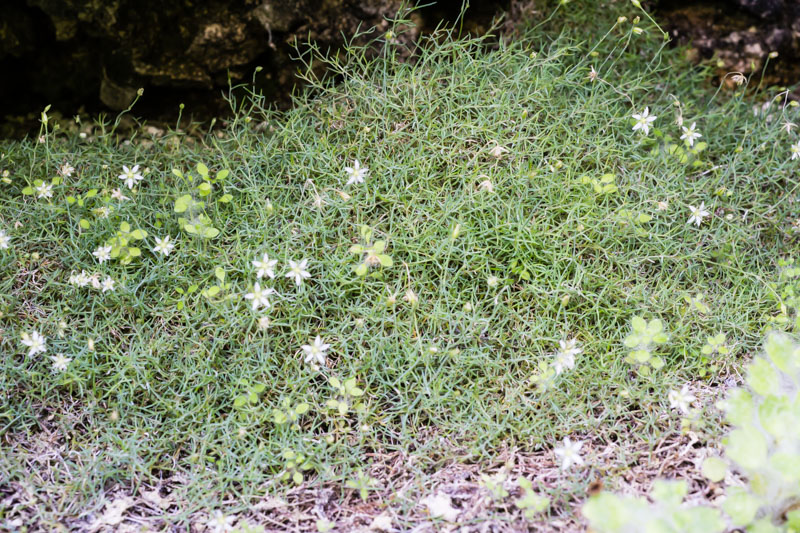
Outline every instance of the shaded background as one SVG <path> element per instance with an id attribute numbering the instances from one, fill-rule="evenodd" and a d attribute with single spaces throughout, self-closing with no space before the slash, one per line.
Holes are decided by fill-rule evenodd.
<path id="1" fill-rule="evenodd" d="M 0 16 L 0 137 L 17 137 L 38 129 L 38 113 L 48 104 L 66 116 L 116 112 L 127 107 L 140 87 L 146 91 L 134 109 L 136 115 L 155 122 L 176 119 L 178 103 L 186 104 L 186 119 L 205 120 L 231 112 L 221 95 L 231 83 L 254 80 L 257 88 L 279 107 L 288 105 L 296 81 L 295 42 L 315 41 L 323 50 L 341 48 L 343 37 L 371 27 L 386 29 L 402 4 L 401 0 L 198 0 L 3 0 Z M 760 73 L 770 52 L 777 51 L 778 57 L 769 61 L 765 82 L 793 86 L 800 78 L 800 0 L 725 0 L 694 2 L 678 0 L 645 3 L 677 44 L 692 44 L 689 52 L 697 62 L 714 58 L 718 75 L 733 71 Z M 463 18 L 465 30 L 477 34 L 488 30 L 494 17 L 506 14 L 506 21 L 547 11 L 553 7 L 546 2 L 509 0 L 502 2 L 472 1 Z M 410 13 L 417 29 L 403 36 L 409 43 L 441 22 L 453 23 L 461 12 L 462 0 L 443 0 Z M 580 1 L 573 0 L 568 9 L 580 9 Z"/>

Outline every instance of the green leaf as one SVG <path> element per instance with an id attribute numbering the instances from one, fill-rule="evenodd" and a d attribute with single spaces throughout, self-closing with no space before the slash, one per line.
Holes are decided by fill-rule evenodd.
<path id="1" fill-rule="evenodd" d="M 207 298 L 211 298 L 219 294 L 220 290 L 221 290 L 219 286 L 215 285 L 208 288 L 203 291 L 203 295 Z"/>
<path id="2" fill-rule="evenodd" d="M 136 240 L 141 240 L 147 237 L 147 232 L 143 230 L 139 229 L 137 229 L 130 233 L 130 237 Z"/>
<path id="3" fill-rule="evenodd" d="M 657 502 L 670 506 L 679 506 L 689 490 L 685 481 L 672 481 L 656 480 L 651 491 L 651 497 Z"/>
<path id="4" fill-rule="evenodd" d="M 175 168 L 173 168 L 172 171 L 172 173 L 176 176 L 180 178 L 183 178 L 183 175 L 181 171 Z"/>
<path id="5" fill-rule="evenodd" d="M 376 254 L 380 254 L 384 252 L 385 251 L 386 243 L 384 240 L 378 240 L 372 245 L 373 250 Z"/>
<path id="6" fill-rule="evenodd" d="M 791 372 L 792 368 L 796 364 L 800 354 L 788 336 L 776 333 L 772 333 L 767 338 L 765 345 L 765 351 L 772 362 L 783 372 Z"/>
<path id="7" fill-rule="evenodd" d="M 208 167 L 203 163 L 201 162 L 197 164 L 196 169 L 199 174 L 204 178 L 207 178 L 209 172 Z"/>
<path id="8" fill-rule="evenodd" d="M 85 194 L 86 198 L 91 198 L 95 197 L 98 193 L 98 189 L 91 189 Z"/>
<path id="9" fill-rule="evenodd" d="M 233 198 L 234 197 L 230 194 L 225 194 L 217 200 L 218 202 L 223 203 L 230 203 Z"/>
<path id="10" fill-rule="evenodd" d="M 299 403 L 295 408 L 295 412 L 299 415 L 301 415 L 305 413 L 309 410 L 309 404 L 305 403 Z"/>
<path id="11" fill-rule="evenodd" d="M 218 181 L 223 180 L 229 176 L 230 171 L 226 169 L 224 169 L 217 172 L 216 176 L 216 180 Z"/>
<path id="12" fill-rule="evenodd" d="M 727 495 L 725 500 L 722 505 L 723 509 L 731 519 L 734 525 L 741 526 L 746 526 L 752 522 L 760 506 L 760 501 L 740 487 L 734 487 L 727 488 Z"/>
<path id="13" fill-rule="evenodd" d="M 775 370 L 768 361 L 758 356 L 748 367 L 747 383 L 755 392 L 763 396 L 767 396 L 777 390 L 779 386 L 779 376 Z"/>
<path id="14" fill-rule="evenodd" d="M 67 196 L 66 199 L 67 203 L 71 205 L 75 203 L 76 202 L 76 198 L 73 196 Z M 23 189 L 23 193 L 24 195 L 24 191 Z"/>
<path id="15" fill-rule="evenodd" d="M 221 267 L 217 266 L 214 272 L 215 276 L 220 282 L 224 282 L 225 280 L 226 274 L 225 270 Z"/>
<path id="16" fill-rule="evenodd" d="M 390 267 L 393 265 L 393 261 L 390 256 L 389 256 L 385 254 L 380 254 L 377 256 L 380 263 L 383 267 Z"/>
<path id="17" fill-rule="evenodd" d="M 130 247 L 127 249 L 128 255 L 129 257 L 134 258 L 132 257 L 137 257 L 141 255 L 141 251 L 139 248 L 135 247 Z"/>
<path id="18" fill-rule="evenodd" d="M 705 459 L 702 465 L 702 474 L 712 482 L 719 482 L 723 480 L 727 471 L 727 463 L 719 457 L 713 456 Z"/>
<path id="19" fill-rule="evenodd" d="M 292 477 L 293 482 L 298 485 L 302 483 L 303 481 L 303 474 L 298 471 L 295 471 Z"/>
<path id="20" fill-rule="evenodd" d="M 727 435 L 726 455 L 733 461 L 743 468 L 750 470 L 754 470 L 759 468 L 766 463 L 767 455 L 767 443 L 765 438 L 760 430 L 753 426 L 746 426 L 742 429 L 738 429 L 731 432 Z"/>
<path id="21" fill-rule="evenodd" d="M 131 228 L 130 224 L 127 222 L 122 222 L 120 225 L 120 231 L 124 233 L 126 233 L 130 232 Z"/>
<path id="22" fill-rule="evenodd" d="M 339 380 L 335 377 L 331 376 L 329 380 L 329 382 L 333 387 L 338 389 L 339 388 L 341 387 L 341 384 Z"/>
<path id="23" fill-rule="evenodd" d="M 191 195 L 184 195 L 176 199 L 174 206 L 174 212 L 178 213 L 182 213 L 186 211 L 192 204 L 192 199 Z"/>
<path id="24" fill-rule="evenodd" d="M 361 263 L 355 267 L 355 273 L 359 276 L 364 276 L 367 274 L 368 268 L 367 264 L 365 263 Z"/>
<path id="25" fill-rule="evenodd" d="M 749 392 L 743 389 L 734 389 L 724 404 L 726 413 L 726 418 L 731 424 L 741 426 L 751 423 L 755 409 L 753 399 Z"/>
<path id="26" fill-rule="evenodd" d="M 197 186 L 197 189 L 200 195 L 200 196 L 204 197 L 209 195 L 212 191 L 212 186 L 210 182 L 206 181 L 204 181 L 204 182 Z"/>
<path id="27" fill-rule="evenodd" d="M 365 249 L 362 245 L 356 244 L 357 245 L 352 245 L 349 249 L 350 254 L 351 253 L 360 254 L 364 253 Z"/>
<path id="28" fill-rule="evenodd" d="M 21 190 L 23 191 L 21 191 L 23 195 L 33 195 L 34 193 L 34 189 L 30 186 L 26 186 L 26 187 Z"/>
<path id="29" fill-rule="evenodd" d="M 287 421 L 287 417 L 283 411 L 277 409 L 273 409 L 273 420 L 275 424 L 279 424 L 279 425 L 284 423 Z"/>
<path id="30" fill-rule="evenodd" d="M 634 331 L 638 333 L 644 333 L 647 328 L 647 323 L 642 317 L 638 316 L 634 316 L 632 320 L 632 326 Z"/>
<path id="31" fill-rule="evenodd" d="M 247 396 L 245 395 L 239 395 L 241 396 L 237 396 L 234 400 L 234 407 L 239 408 L 243 406 L 247 403 Z"/>
<path id="32" fill-rule="evenodd" d="M 209 227 L 204 229 L 203 236 L 207 238 L 213 238 L 219 235 L 220 231 L 217 229 L 213 227 Z"/>
<path id="33" fill-rule="evenodd" d="M 89 229 L 91 225 L 89 221 L 86 219 L 80 219 L 79 224 L 80 227 L 84 229 Z"/>

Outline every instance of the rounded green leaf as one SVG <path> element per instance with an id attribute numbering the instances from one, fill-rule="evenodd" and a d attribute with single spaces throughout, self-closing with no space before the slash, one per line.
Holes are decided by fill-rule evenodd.
<path id="1" fill-rule="evenodd" d="M 743 468 L 751 470 L 759 468 L 766 463 L 767 455 L 767 442 L 761 431 L 757 428 L 752 426 L 746 426 L 745 428 L 735 430 L 729 433 L 727 437 L 726 455 L 733 461 Z"/>
<path id="2" fill-rule="evenodd" d="M 712 482 L 719 482 L 723 480 L 727 471 L 727 463 L 719 457 L 713 456 L 705 459 L 702 465 L 702 474 Z"/>

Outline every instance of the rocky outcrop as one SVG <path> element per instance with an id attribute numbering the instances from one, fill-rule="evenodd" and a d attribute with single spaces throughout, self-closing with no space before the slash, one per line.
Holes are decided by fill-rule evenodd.
<path id="1" fill-rule="evenodd" d="M 284 70 L 293 52 L 290 44 L 295 38 L 315 40 L 323 49 L 339 44 L 343 35 L 353 35 L 357 28 L 385 24 L 384 17 L 395 15 L 401 0 L 297 0 L 285 2 L 270 0 L 4 0 L 0 16 L 0 65 L 5 79 L 14 81 L 0 85 L 0 113 L 9 111 L 9 104 L 20 103 L 35 98 L 38 106 L 43 102 L 68 105 L 100 101 L 110 109 L 123 109 L 131 102 L 138 88 L 155 89 L 207 90 L 227 87 L 229 72 L 234 82 L 251 76 L 257 64 L 264 66 L 261 85 L 285 89 L 293 74 Z"/>

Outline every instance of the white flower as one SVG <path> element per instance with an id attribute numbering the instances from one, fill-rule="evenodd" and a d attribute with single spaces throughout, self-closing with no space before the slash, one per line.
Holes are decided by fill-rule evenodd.
<path id="1" fill-rule="evenodd" d="M 487 278 L 487 283 L 488 287 L 492 288 L 497 287 L 497 286 L 499 282 L 499 278 L 496 276 L 492 275 Z"/>
<path id="2" fill-rule="evenodd" d="M 353 167 L 345 167 L 345 172 L 349 177 L 348 182 L 347 180 L 346 185 L 364 183 L 364 179 L 369 171 L 369 169 L 365 167 L 360 167 L 360 162 L 356 159 L 354 163 Z"/>
<path id="3" fill-rule="evenodd" d="M 50 358 L 53 362 L 53 372 L 61 372 L 66 371 L 69 364 L 72 360 L 72 358 L 66 357 L 63 353 L 59 353 L 54 356 L 50 356 Z"/>
<path id="4" fill-rule="evenodd" d="M 590 73 L 588 74 L 588 78 L 590 82 L 594 82 L 598 77 L 599 73 L 595 70 L 594 66 L 591 66 Z"/>
<path id="5" fill-rule="evenodd" d="M 114 291 L 115 287 L 115 280 L 107 276 L 102 282 L 101 284 L 102 292 L 113 291 Z"/>
<path id="6" fill-rule="evenodd" d="M 632 117 L 638 122 L 633 126 L 632 131 L 641 130 L 644 135 L 646 135 L 649 133 L 650 125 L 658 116 L 649 116 L 649 107 L 646 107 L 642 114 L 633 114 Z"/>
<path id="7" fill-rule="evenodd" d="M 271 324 L 269 317 L 263 316 L 265 317 L 261 317 L 258 321 L 258 327 L 263 330 L 265 330 L 269 328 Z"/>
<path id="8" fill-rule="evenodd" d="M 74 167 L 72 167 L 69 163 L 65 163 L 59 168 L 58 172 L 61 176 L 66 177 L 70 177 L 74 171 Z"/>
<path id="9" fill-rule="evenodd" d="M 93 288 L 98 290 L 101 289 L 101 283 L 99 277 L 99 273 L 96 273 L 92 274 L 90 278 L 89 278 Z"/>
<path id="10" fill-rule="evenodd" d="M 682 140 L 688 140 L 689 146 L 693 146 L 694 141 L 703 136 L 698 132 L 696 130 L 696 124 L 697 123 L 693 122 L 690 128 L 682 127 L 683 133 L 680 138 Z"/>
<path id="11" fill-rule="evenodd" d="M 236 516 L 225 516 L 221 511 L 217 510 L 207 523 L 206 527 L 214 533 L 226 533 L 232 530 L 233 526 L 236 521 Z"/>
<path id="12" fill-rule="evenodd" d="M 257 278 L 260 279 L 266 275 L 270 278 L 275 278 L 274 268 L 277 264 L 277 260 L 271 260 L 268 258 L 268 254 L 264 253 L 262 260 L 253 260 L 252 263 L 257 269 Z"/>
<path id="13" fill-rule="evenodd" d="M 3 230 L 0 230 L 0 249 L 7 249 L 9 248 L 10 238 Z"/>
<path id="14" fill-rule="evenodd" d="M 72 274 L 69 279 L 69 283 L 72 285 L 75 285 L 79 287 L 84 287 L 92 282 L 92 277 L 86 272 L 83 270 L 78 274 Z"/>
<path id="15" fill-rule="evenodd" d="M 797 142 L 797 143 L 791 146 L 791 154 L 792 152 L 791 160 L 797 159 L 800 158 L 800 141 Z"/>
<path id="16" fill-rule="evenodd" d="M 555 448 L 554 451 L 555 455 L 562 461 L 561 468 L 565 470 L 569 468 L 574 464 L 579 466 L 584 464 L 584 460 L 579 453 L 584 442 L 572 442 L 567 436 L 563 442 L 563 446 Z"/>
<path id="17" fill-rule="evenodd" d="M 289 265 L 290 271 L 284 275 L 289 278 L 294 278 L 295 282 L 298 287 L 302 285 L 304 279 L 310 277 L 310 273 L 307 270 L 307 259 L 304 259 L 298 263 L 291 260 L 289 260 Z"/>
<path id="18" fill-rule="evenodd" d="M 330 345 L 323 342 L 320 336 L 317 336 L 315 340 L 309 345 L 304 345 L 300 348 L 306 353 L 305 362 L 313 364 L 318 362 L 321 366 L 325 364 L 326 356 L 326 352 L 330 347 Z"/>
<path id="19" fill-rule="evenodd" d="M 112 190 L 111 197 L 113 198 L 120 201 L 124 201 L 129 199 L 128 197 L 124 196 L 120 189 L 119 188 Z"/>
<path id="20" fill-rule="evenodd" d="M 268 288 L 262 289 L 257 281 L 253 286 L 252 292 L 245 294 L 244 298 L 247 300 L 252 300 L 252 309 L 257 310 L 262 306 L 268 309 L 271 305 L 269 301 L 269 296 L 275 293 L 274 289 Z"/>
<path id="21" fill-rule="evenodd" d="M 143 180 L 143 176 L 138 173 L 139 165 L 135 165 L 133 168 L 129 168 L 123 164 L 123 173 L 118 176 L 119 178 L 123 180 L 125 184 L 129 189 L 133 189 L 137 182 Z"/>
<path id="22" fill-rule="evenodd" d="M 690 205 L 689 207 L 691 214 L 687 224 L 695 223 L 698 227 L 701 225 L 704 218 L 710 215 L 710 212 L 706 210 L 704 202 L 701 202 L 700 206 L 696 208 Z"/>
<path id="23" fill-rule="evenodd" d="M 47 350 L 45 338 L 34 329 L 31 333 L 23 332 L 21 336 L 21 343 L 29 348 L 28 356 L 30 357 L 39 353 L 43 353 Z"/>
<path id="24" fill-rule="evenodd" d="M 559 350 L 555 355 L 554 367 L 557 375 L 562 373 L 566 369 L 573 369 L 575 365 L 575 356 L 581 353 L 583 349 L 576 347 L 577 339 L 571 339 L 566 341 L 562 340 L 558 342 L 560 346 Z"/>
<path id="25" fill-rule="evenodd" d="M 93 212 L 100 218 L 108 218 L 111 212 L 111 209 L 107 206 L 101 206 L 101 207 L 94 209 Z"/>
<path id="26" fill-rule="evenodd" d="M 157 237 L 155 238 L 156 246 L 151 250 L 155 253 L 160 253 L 164 255 L 164 256 L 168 256 L 175 246 L 174 243 L 170 242 L 170 237 L 169 235 L 161 239 Z"/>
<path id="27" fill-rule="evenodd" d="M 668 395 L 668 399 L 670 403 L 671 408 L 678 409 L 684 414 L 688 413 L 690 404 L 697 398 L 689 392 L 688 385 L 684 385 L 680 391 L 675 390 L 671 390 Z"/>
<path id="28" fill-rule="evenodd" d="M 40 198 L 50 198 L 53 196 L 52 189 L 52 185 L 47 183 L 43 183 L 35 188 L 38 194 L 37 197 Z"/>
<path id="29" fill-rule="evenodd" d="M 91 253 L 96 257 L 100 264 L 103 264 L 105 261 L 110 260 L 111 256 L 110 254 L 112 247 L 110 246 L 99 246 L 95 251 Z"/>

